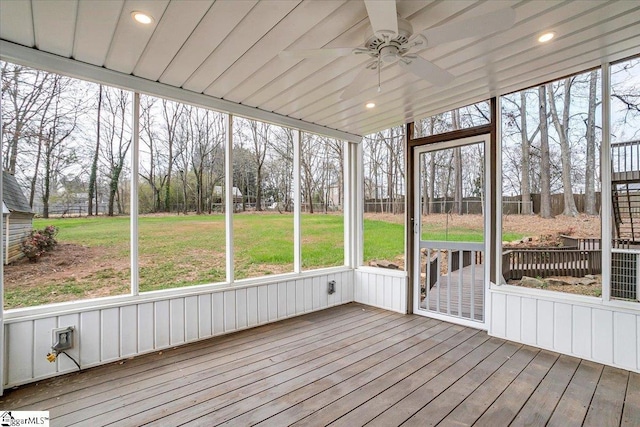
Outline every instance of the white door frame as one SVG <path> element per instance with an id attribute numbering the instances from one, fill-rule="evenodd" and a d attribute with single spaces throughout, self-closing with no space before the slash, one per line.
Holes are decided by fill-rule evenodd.
<path id="1" fill-rule="evenodd" d="M 414 221 L 413 225 L 414 241 L 414 250 L 413 281 L 413 313 L 466 326 L 488 330 L 490 315 L 487 303 L 490 284 L 490 264 L 495 264 L 496 260 L 490 258 L 491 240 L 490 236 L 491 224 L 491 217 L 494 208 L 490 202 L 493 190 L 489 184 L 491 176 L 490 166 L 491 134 L 486 134 L 414 147 L 414 189 Z M 420 155 L 429 152 L 475 144 L 484 143 L 485 198 L 484 215 L 484 282 L 483 321 L 470 320 L 429 311 L 420 307 L 420 264 L 421 260 L 420 251 L 422 222 L 421 221 L 422 195 L 420 183 L 421 178 Z"/>

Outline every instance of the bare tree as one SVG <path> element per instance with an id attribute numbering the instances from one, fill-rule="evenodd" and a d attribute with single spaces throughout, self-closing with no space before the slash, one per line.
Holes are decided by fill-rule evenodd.
<path id="1" fill-rule="evenodd" d="M 540 161 L 541 185 L 541 201 L 540 214 L 542 218 L 551 218 L 551 200 L 550 177 L 550 165 L 549 142 L 547 115 L 547 107 L 545 86 L 538 86 L 539 106 L 540 132 L 540 149 L 541 157 Z"/>
<path id="2" fill-rule="evenodd" d="M 118 195 L 120 180 L 131 143 L 131 138 L 127 120 L 131 99 L 130 93 L 124 91 L 119 89 L 107 89 L 104 93 L 106 115 L 104 124 L 105 130 L 105 143 L 102 150 L 103 156 L 103 161 L 106 167 L 106 174 L 109 184 L 108 216 L 114 216 L 115 212 L 116 204 L 119 200 Z M 123 213 L 123 206 L 119 204 L 119 213 Z"/>
<path id="3" fill-rule="evenodd" d="M 56 180 L 67 166 L 71 164 L 75 157 L 66 144 L 75 130 L 77 125 L 78 116 L 82 113 L 79 99 L 75 98 L 73 94 L 64 93 L 71 87 L 71 80 L 58 75 L 53 75 L 54 88 L 53 110 L 46 136 L 39 141 L 43 144 L 42 151 L 44 165 L 42 190 L 43 218 L 49 218 L 49 206 L 52 187 L 55 191 Z"/>
<path id="4" fill-rule="evenodd" d="M 282 209 L 288 212 L 292 210 L 293 202 L 291 197 L 293 192 L 293 166 L 294 134 L 295 130 L 288 128 L 274 127 L 272 137 L 269 142 L 269 146 L 271 153 L 271 161 L 268 167 L 269 173 L 269 188 L 270 196 L 273 200 L 279 212 L 282 213 Z M 304 140 L 305 136 L 303 136 L 301 155 L 301 168 L 303 168 L 304 156 Z M 302 174 L 303 188 L 304 186 L 304 168 Z"/>
<path id="5" fill-rule="evenodd" d="M 164 120 L 166 134 L 167 154 L 168 154 L 167 165 L 166 184 L 165 188 L 164 207 L 165 211 L 170 211 L 171 195 L 171 188 L 174 160 L 174 154 L 173 149 L 175 145 L 176 135 L 179 121 L 182 119 L 182 115 L 184 110 L 182 106 L 174 102 L 162 100 L 162 112 Z"/>
<path id="6" fill-rule="evenodd" d="M 453 156 L 454 180 L 455 184 L 454 191 L 454 201 L 455 211 L 458 215 L 462 215 L 463 211 L 462 201 L 463 197 L 463 193 L 462 186 L 463 188 L 462 167 L 462 154 L 461 147 L 455 147 L 453 150 Z M 454 131 L 461 128 L 459 110 L 451 110 L 451 117 Z"/>
<path id="7" fill-rule="evenodd" d="M 93 200 L 95 195 L 95 214 L 98 215 L 98 195 L 96 182 L 97 178 L 98 163 L 100 148 L 100 137 L 101 113 L 103 90 L 103 86 L 99 84 L 99 90 L 97 110 L 96 133 L 96 143 L 91 166 L 88 193 L 88 215 L 93 216 Z"/>
<path id="8" fill-rule="evenodd" d="M 562 118 L 560 120 L 556 105 L 556 97 L 554 96 L 553 83 L 546 84 L 547 92 L 552 121 L 554 125 L 559 138 L 561 152 L 562 174 L 564 201 L 564 210 L 563 214 L 567 216 L 576 216 L 578 213 L 573 194 L 571 159 L 571 151 L 569 143 L 569 124 L 571 100 L 571 96 L 572 78 L 566 78 L 563 82 L 562 102 L 563 102 Z"/>
<path id="9" fill-rule="evenodd" d="M 532 214 L 531 203 L 530 167 L 530 143 L 527 126 L 527 106 L 526 91 L 520 91 L 520 122 L 521 144 L 522 161 L 521 162 L 521 190 L 522 212 L 524 214 Z"/>
<path id="10" fill-rule="evenodd" d="M 47 136 L 47 128 L 50 124 L 51 116 L 49 113 L 49 109 L 56 95 L 55 91 L 59 88 L 59 85 L 54 83 L 53 90 L 47 98 L 41 111 L 36 140 L 36 152 L 33 170 L 33 174 L 30 180 L 30 186 L 29 205 L 33 210 L 36 191 L 36 187 L 39 176 L 40 163 L 42 158 L 42 153 L 45 143 L 45 139 Z"/>
<path id="11" fill-rule="evenodd" d="M 589 75 L 588 115 L 586 125 L 586 160 L 585 183 L 585 213 L 592 215 L 597 215 L 596 206 L 595 176 L 596 170 L 596 126 L 595 122 L 596 118 L 596 107 L 597 101 L 596 96 L 598 76 L 598 71 L 592 71 Z"/>
<path id="12" fill-rule="evenodd" d="M 9 135 L 4 151 L 4 169 L 15 175 L 18 155 L 20 151 L 20 141 L 25 141 L 32 131 L 29 127 L 30 123 L 35 122 L 54 95 L 52 91 L 54 90 L 53 74 L 9 63 L 2 62 L 2 96 L 3 112 L 2 116 L 3 126 L 3 134 Z"/>
<path id="13" fill-rule="evenodd" d="M 315 148 L 313 144 L 315 137 L 309 134 L 303 134 L 300 160 L 302 188 L 303 197 L 306 201 L 307 207 L 307 212 L 313 214 L 314 212 L 314 202 L 313 198 L 316 187 L 316 183 L 314 179 L 315 173 L 315 162 L 316 158 L 315 153 Z"/>
<path id="14" fill-rule="evenodd" d="M 263 168 L 266 156 L 271 125 L 266 123 L 253 120 L 249 120 L 248 123 L 252 144 L 252 152 L 254 156 L 255 168 L 255 194 L 256 202 L 255 211 L 263 211 L 262 202 L 262 188 Z"/>

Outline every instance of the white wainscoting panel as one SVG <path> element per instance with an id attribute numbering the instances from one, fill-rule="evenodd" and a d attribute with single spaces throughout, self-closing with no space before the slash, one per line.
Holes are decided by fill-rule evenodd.
<path id="1" fill-rule="evenodd" d="M 638 334 L 640 330 L 640 306 L 636 310 L 605 304 L 598 299 L 550 292 L 524 292 L 505 286 L 498 289 L 492 288 L 490 294 L 492 308 L 489 334 L 498 337 L 609 365 L 640 373 L 640 340 Z"/>
<path id="2" fill-rule="evenodd" d="M 329 273 L 319 271 L 317 275 L 310 271 L 294 279 L 245 285 L 220 290 L 196 291 L 185 288 L 184 295 L 158 296 L 143 295 L 136 301 L 110 302 L 101 307 L 99 299 L 94 306 L 74 309 L 72 305 L 65 305 L 64 310 L 23 318 L 17 317 L 5 319 L 6 348 L 5 388 L 27 383 L 77 370 L 74 363 L 62 354 L 55 363 L 49 363 L 45 358 L 52 344 L 52 328 L 75 326 L 76 338 L 73 348 L 67 352 L 85 368 L 202 339 L 251 327 L 354 301 L 354 271 L 346 269 Z M 331 279 L 336 281 L 335 293 L 328 296 L 328 283 Z M 391 297 L 389 303 L 397 312 L 402 309 L 401 305 Z M 392 286 L 403 287 L 394 282 Z"/>
<path id="3" fill-rule="evenodd" d="M 405 314 L 407 309 L 408 278 L 404 272 L 395 270 L 388 270 L 380 268 L 370 268 L 368 267 L 355 270 L 355 288 L 354 295 L 355 301 L 365 304 Z"/>

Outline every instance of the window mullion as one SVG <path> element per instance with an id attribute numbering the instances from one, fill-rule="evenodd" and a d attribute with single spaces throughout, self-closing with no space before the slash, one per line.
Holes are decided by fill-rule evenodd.
<path id="1" fill-rule="evenodd" d="M 138 221 L 139 208 L 138 210 L 138 187 L 139 165 L 139 143 L 140 101 L 140 93 L 135 92 L 133 102 L 133 112 L 132 116 L 133 124 L 131 159 L 130 196 L 130 247 L 131 269 L 131 295 L 139 295 L 139 274 L 138 251 L 138 236 L 139 232 Z"/>
<path id="2" fill-rule="evenodd" d="M 226 247 L 226 281 L 230 284 L 234 282 L 234 262 L 233 229 L 233 218 L 235 197 L 233 181 L 233 116 L 229 114 L 225 123 L 225 225 Z"/>
<path id="3" fill-rule="evenodd" d="M 294 272 L 299 274 L 302 270 L 301 232 L 301 173 L 300 169 L 301 159 L 301 148 L 302 138 L 301 131 L 296 128 L 293 132 L 293 188 L 294 193 L 293 197 L 294 201 Z"/>

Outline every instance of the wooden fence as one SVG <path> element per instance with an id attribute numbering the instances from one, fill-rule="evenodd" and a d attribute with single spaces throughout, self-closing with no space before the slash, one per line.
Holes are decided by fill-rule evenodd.
<path id="1" fill-rule="evenodd" d="M 514 249 L 503 252 L 502 269 L 505 280 L 520 279 L 525 276 L 534 277 L 560 276 L 581 277 L 589 274 L 593 275 L 602 273 L 602 257 L 600 249 L 578 249 L 560 248 L 526 249 Z"/>
<path id="2" fill-rule="evenodd" d="M 554 216 L 561 215 L 564 211 L 564 194 L 560 193 L 551 195 L 551 214 Z M 583 213 L 585 212 L 585 194 L 574 194 L 573 196 L 578 212 Z M 533 204 L 534 213 L 539 215 L 541 204 L 541 194 L 532 194 L 531 197 Z M 601 206 L 601 193 L 596 191 L 596 200 L 595 198 L 596 206 L 596 212 L 600 212 Z"/>

